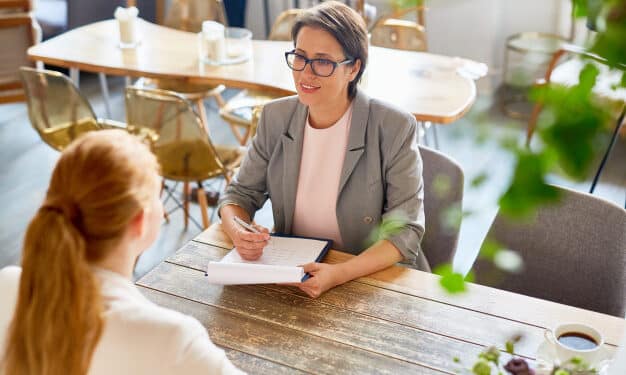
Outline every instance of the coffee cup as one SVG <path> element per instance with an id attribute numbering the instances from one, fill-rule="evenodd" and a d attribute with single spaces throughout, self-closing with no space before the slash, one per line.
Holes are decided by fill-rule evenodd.
<path id="1" fill-rule="evenodd" d="M 568 323 L 559 325 L 551 330 L 547 330 L 543 333 L 547 341 L 553 348 L 557 359 L 563 363 L 575 357 L 581 358 L 589 364 L 592 365 L 603 359 L 605 354 L 603 347 L 604 343 L 604 338 L 597 330 L 584 324 L 574 323 Z"/>

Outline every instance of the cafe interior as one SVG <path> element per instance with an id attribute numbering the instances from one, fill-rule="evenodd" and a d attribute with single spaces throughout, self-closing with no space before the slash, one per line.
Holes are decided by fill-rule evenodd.
<path id="1" fill-rule="evenodd" d="M 292 286 L 279 284 L 219 285 L 205 281 L 206 264 L 219 260 L 234 246 L 221 227 L 216 205 L 253 144 L 266 103 L 296 94 L 291 71 L 285 62 L 285 53 L 294 49 L 291 28 L 305 9 L 324 1 L 313 0 L 0 0 L 0 223 L 0 268 L 20 264 L 26 228 L 45 198 L 52 171 L 62 151 L 84 133 L 119 128 L 143 140 L 158 159 L 162 181 L 161 198 L 165 211 L 159 237 L 136 263 L 132 282 L 153 303 L 194 316 L 235 365 L 248 373 L 484 373 L 532 374 L 626 374 L 626 54 L 626 0 L 340 0 L 362 16 L 369 36 L 369 60 L 358 87 L 369 96 L 388 103 L 413 116 L 418 130 L 414 145 L 421 155 L 426 229 L 420 245 L 432 272 L 423 272 L 402 263 L 336 287 L 313 299 Z M 571 331 L 590 340 L 592 348 L 578 351 L 562 345 L 562 333 Z M 269 229 L 275 226 L 270 200 L 254 215 L 255 222 Z M 352 255 L 332 250 L 320 262 L 337 264 Z M 536 372 L 514 372 L 518 358 Z"/>

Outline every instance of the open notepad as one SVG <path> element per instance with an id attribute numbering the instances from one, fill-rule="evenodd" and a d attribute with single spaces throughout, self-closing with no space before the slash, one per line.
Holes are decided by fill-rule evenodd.
<path id="1" fill-rule="evenodd" d="M 264 248 L 262 257 L 254 261 L 243 260 L 234 248 L 222 259 L 218 262 L 210 261 L 207 267 L 207 278 L 210 283 L 221 284 L 253 284 L 298 282 L 306 280 L 306 276 L 301 265 L 312 262 L 321 261 L 331 246 L 332 241 L 328 240 L 286 236 L 280 235 L 272 235 L 269 244 Z"/>

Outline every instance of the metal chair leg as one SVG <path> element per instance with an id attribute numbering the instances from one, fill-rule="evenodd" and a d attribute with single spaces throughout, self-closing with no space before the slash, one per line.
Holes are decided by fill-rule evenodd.
<path id="1" fill-rule="evenodd" d="M 428 122 L 429 126 L 430 127 L 432 128 L 434 143 L 434 148 L 437 150 L 439 150 L 439 145 L 437 128 L 437 124 Z"/>
<path id="2" fill-rule="evenodd" d="M 609 155 L 613 148 L 617 138 L 620 130 L 624 122 L 624 118 L 626 113 L 626 106 L 624 106 L 620 115 L 618 119 L 611 139 L 596 173 L 593 180 L 592 184 L 590 188 L 590 194 L 594 194 L 593 193 L 598 182 L 600 176 L 603 170 L 608 159 Z"/>
<path id="3" fill-rule="evenodd" d="M 71 82 L 72 81 L 76 87 L 79 87 L 80 74 L 80 70 L 77 68 L 70 68 L 69 70 Z"/>
<path id="4" fill-rule="evenodd" d="M 102 93 L 104 101 L 106 115 L 110 120 L 111 116 L 110 99 L 109 94 L 106 76 L 104 73 L 98 73 Z"/>

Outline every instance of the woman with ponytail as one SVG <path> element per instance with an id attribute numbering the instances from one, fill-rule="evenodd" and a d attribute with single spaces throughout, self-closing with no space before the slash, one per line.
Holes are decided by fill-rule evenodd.
<path id="1" fill-rule="evenodd" d="M 134 266 L 139 255 L 150 246 L 157 237 L 163 213 L 159 195 L 160 183 L 156 159 L 142 143 L 120 130 L 106 130 L 86 134 L 64 150 L 54 170 L 45 200 L 27 229 L 22 256 L 22 268 L 8 267 L 0 271 L 0 374 L 70 374 L 179 374 L 240 373 L 210 340 L 204 328 L 197 320 L 174 311 L 159 307 L 146 299 L 131 282 Z"/>

